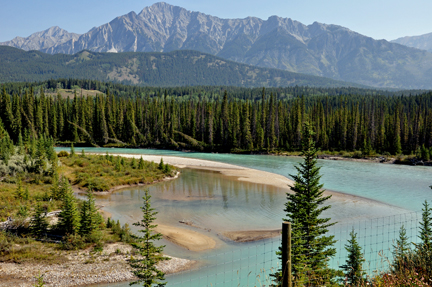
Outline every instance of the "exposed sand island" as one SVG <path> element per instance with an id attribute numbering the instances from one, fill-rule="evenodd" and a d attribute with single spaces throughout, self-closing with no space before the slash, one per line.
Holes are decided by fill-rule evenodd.
<path id="1" fill-rule="evenodd" d="M 281 229 L 278 229 L 274 230 L 261 230 L 239 231 L 235 231 L 223 232 L 225 233 L 221 234 L 230 240 L 237 242 L 248 242 L 261 240 L 279 236 L 281 235 Z"/>
<path id="2" fill-rule="evenodd" d="M 216 242 L 210 237 L 194 231 L 183 228 L 175 227 L 166 225 L 158 224 L 156 231 L 162 234 L 164 238 L 172 242 L 177 245 L 187 249 L 191 251 L 202 251 L 212 249 L 216 246 Z"/>

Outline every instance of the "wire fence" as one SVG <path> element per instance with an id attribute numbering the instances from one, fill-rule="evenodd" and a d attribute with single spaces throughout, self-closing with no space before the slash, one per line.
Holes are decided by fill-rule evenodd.
<path id="1" fill-rule="evenodd" d="M 241 243 L 233 243 L 229 251 L 223 253 L 205 256 L 199 259 L 199 266 L 191 270 L 185 271 L 168 277 L 168 286 L 271 286 L 273 279 L 272 274 L 280 269 L 281 261 L 276 254 L 281 245 L 281 236 L 257 242 Z M 333 235 L 337 241 L 334 246 L 338 253 L 328 261 L 329 268 L 340 269 L 341 265 L 345 264 L 348 255 L 345 246 L 352 230 L 357 234 L 357 242 L 361 246 L 365 261 L 362 267 L 369 276 L 388 270 L 392 261 L 394 248 L 399 237 L 400 228 L 404 225 L 408 242 L 418 243 L 419 223 L 421 219 L 421 211 L 357 221 L 331 226 L 327 235 Z M 304 256 L 312 256 L 305 252 Z"/>

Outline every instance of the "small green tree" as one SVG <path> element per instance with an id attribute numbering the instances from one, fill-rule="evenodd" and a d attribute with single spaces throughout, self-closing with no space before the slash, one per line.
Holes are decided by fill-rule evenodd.
<path id="1" fill-rule="evenodd" d="M 58 217 L 59 217 L 58 227 L 60 231 L 66 234 L 72 235 L 77 233 L 79 229 L 80 225 L 80 220 L 75 199 L 71 188 L 67 179 L 63 177 L 62 186 L 63 190 L 64 194 L 63 194 L 61 211 Z"/>
<path id="2" fill-rule="evenodd" d="M 427 201 L 425 200 L 423 204 L 422 213 L 422 220 L 420 223 L 420 231 L 419 238 L 421 241 L 419 245 L 417 245 L 417 248 L 422 250 L 425 251 L 432 251 L 432 223 L 431 210 Z"/>
<path id="3" fill-rule="evenodd" d="M 100 223 L 93 193 L 91 189 L 89 189 L 87 193 L 87 201 L 84 202 L 81 209 L 80 223 L 79 234 L 83 236 L 86 236 L 97 230 Z"/>
<path id="4" fill-rule="evenodd" d="M 132 285 L 140 282 L 146 287 L 150 287 L 154 285 L 159 286 L 164 286 L 167 282 L 161 282 L 164 278 L 164 273 L 156 268 L 156 266 L 159 262 L 170 259 L 162 255 L 164 246 L 155 247 L 154 242 L 162 239 L 162 234 L 157 233 L 153 230 L 158 226 L 152 223 L 155 221 L 157 212 L 151 207 L 150 196 L 147 189 L 143 198 L 144 202 L 144 206 L 141 208 L 143 212 L 143 218 L 140 222 L 134 223 L 135 226 L 144 227 L 139 232 L 143 233 L 143 236 L 133 236 L 137 243 L 132 243 L 132 246 L 137 249 L 142 258 L 132 258 L 129 263 L 133 271 L 131 272 L 139 279 L 136 281 L 129 284 Z"/>
<path id="5" fill-rule="evenodd" d="M 75 155 L 75 150 L 74 145 L 75 144 L 71 143 L 71 150 L 70 157 L 76 156 Z"/>
<path id="6" fill-rule="evenodd" d="M 350 238 L 345 246 L 345 248 L 348 253 L 348 257 L 345 264 L 339 267 L 344 271 L 346 282 L 352 286 L 356 286 L 364 280 L 365 273 L 363 270 L 362 265 L 365 260 L 361 251 L 361 248 L 357 241 L 357 233 L 355 233 L 353 229 L 350 233 Z"/>
<path id="7" fill-rule="evenodd" d="M 396 241 L 396 244 L 393 245 L 394 250 L 393 251 L 393 260 L 392 267 L 393 271 L 397 272 L 400 271 L 404 271 L 403 268 L 405 267 L 408 254 L 410 250 L 409 245 L 408 239 L 404 225 L 402 225 L 399 232 L 399 237 Z"/>
<path id="8" fill-rule="evenodd" d="M 37 238 L 41 238 L 46 234 L 48 226 L 49 226 L 46 217 L 46 212 L 44 207 L 38 202 L 36 205 L 34 213 L 31 219 L 30 226 L 30 230 L 33 236 Z"/>
<path id="9" fill-rule="evenodd" d="M 144 169 L 144 161 L 141 155 L 138 165 L 138 169 Z"/>
<path id="10" fill-rule="evenodd" d="M 163 173 L 170 174 L 171 172 L 171 166 L 170 168 L 169 164 L 165 164 L 164 167 L 163 171 L 165 172 Z"/>
<path id="11" fill-rule="evenodd" d="M 137 168 L 137 164 L 135 158 L 133 157 L 131 161 L 131 164 L 130 164 L 133 169 L 136 169 Z"/>
<path id="12" fill-rule="evenodd" d="M 164 170 L 164 164 L 163 159 L 162 157 L 158 166 L 159 171 L 160 170 Z"/>

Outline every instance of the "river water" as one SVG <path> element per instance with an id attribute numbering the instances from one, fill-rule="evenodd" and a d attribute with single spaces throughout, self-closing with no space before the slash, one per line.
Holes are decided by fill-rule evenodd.
<path id="1" fill-rule="evenodd" d="M 270 281 L 266 278 L 271 268 L 277 268 L 278 260 L 274 253 L 280 245 L 280 238 L 248 243 L 235 243 L 224 240 L 221 234 L 225 231 L 273 229 L 279 228 L 284 215 L 285 191 L 279 188 L 239 181 L 215 172 L 185 169 L 177 180 L 155 184 L 148 188 L 152 197 L 152 205 L 158 212 L 158 223 L 178 226 L 200 232 L 213 238 L 216 242 L 216 249 L 203 252 L 189 252 L 166 241 L 165 252 L 170 255 L 199 261 L 201 269 L 174 275 L 167 276 L 168 286 L 255 286 L 266 285 Z M 432 168 L 420 166 L 407 166 L 361 162 L 318 160 L 322 176 L 321 181 L 326 189 L 362 197 L 352 201 L 331 201 L 332 207 L 325 215 L 338 222 L 330 231 L 338 241 L 335 245 L 339 253 L 331 264 L 336 267 L 345 261 L 344 245 L 351 227 L 355 228 L 367 259 L 369 272 L 381 267 L 383 259 L 377 254 L 384 249 L 388 251 L 397 235 L 400 225 L 404 224 L 413 242 L 416 238 L 418 213 L 409 213 L 421 210 L 423 201 L 432 199 L 432 191 L 429 187 L 432 183 Z M 179 156 L 217 161 L 275 173 L 287 176 L 296 172 L 294 166 L 303 160 L 297 157 L 195 153 L 186 153 L 163 150 L 142 149 L 84 148 L 85 152 L 148 154 L 166 156 Z M 130 224 L 139 220 L 141 215 L 140 207 L 144 188 L 138 187 L 131 187 L 97 199 L 115 219 Z M 179 226 L 179 220 L 193 223 L 194 227 L 183 225 Z M 128 286 L 127 283 L 98 285 L 101 286 Z"/>

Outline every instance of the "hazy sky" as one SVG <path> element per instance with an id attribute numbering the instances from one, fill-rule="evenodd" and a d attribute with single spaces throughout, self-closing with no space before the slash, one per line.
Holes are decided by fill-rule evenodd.
<path id="1" fill-rule="evenodd" d="M 244 18 L 248 16 L 253 16 L 265 19 L 273 15 L 290 18 L 308 25 L 316 21 L 328 24 L 337 24 L 373 38 L 391 40 L 404 36 L 420 35 L 432 32 L 432 0 L 363 0 L 359 1 L 353 0 L 231 0 L 172 0 L 166 2 L 173 5 L 177 5 L 193 11 L 197 11 L 223 18 Z M 17 36 L 26 37 L 35 32 L 44 30 L 52 26 L 58 26 L 68 31 L 83 34 L 93 27 L 103 25 L 115 18 L 131 11 L 140 12 L 143 8 L 159 1 L 131 0 L 75 0 L 71 1 L 59 0 L 0 0 L 1 7 L 0 14 L 0 42 L 10 40 Z"/>

